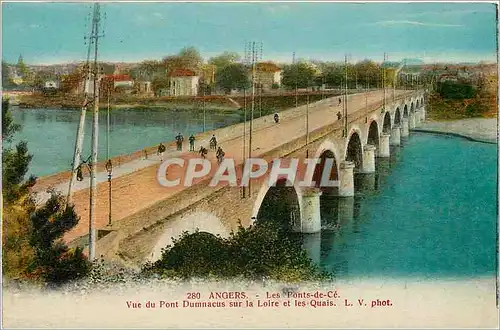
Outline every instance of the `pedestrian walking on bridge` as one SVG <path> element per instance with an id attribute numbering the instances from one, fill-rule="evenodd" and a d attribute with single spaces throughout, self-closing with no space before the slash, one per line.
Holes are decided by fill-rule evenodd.
<path id="1" fill-rule="evenodd" d="M 190 151 L 193 151 L 194 153 L 195 149 L 195 140 L 196 140 L 193 134 L 191 134 L 191 136 L 189 138 L 190 147 Z"/>
<path id="2" fill-rule="evenodd" d="M 212 136 L 209 142 L 210 144 L 210 149 L 216 150 L 217 146 L 217 141 L 215 135 L 212 135 Z"/>
<path id="3" fill-rule="evenodd" d="M 161 162 L 163 162 L 163 159 L 164 153 L 166 149 L 166 148 L 161 142 L 158 147 L 158 149 L 157 153 L 160 157 Z"/>
<path id="4" fill-rule="evenodd" d="M 177 149 L 178 151 L 182 151 L 182 144 L 184 139 L 181 133 L 177 133 L 179 134 L 174 138 L 176 139 Z"/>

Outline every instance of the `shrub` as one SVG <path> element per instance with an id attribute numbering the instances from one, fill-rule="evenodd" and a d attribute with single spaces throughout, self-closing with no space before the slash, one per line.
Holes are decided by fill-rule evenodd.
<path id="1" fill-rule="evenodd" d="M 241 277 L 254 280 L 265 278 L 289 282 L 330 278 L 331 274 L 321 272 L 307 256 L 306 252 L 300 248 L 300 240 L 292 238 L 289 233 L 280 226 L 270 222 L 264 222 L 248 228 L 241 227 L 228 238 L 224 239 L 205 232 L 183 233 L 179 238 L 175 239 L 172 246 L 168 246 L 163 250 L 160 260 L 143 268 L 143 272 L 160 274 L 166 277 L 179 277 L 184 278 L 197 277 L 236 278 Z"/>

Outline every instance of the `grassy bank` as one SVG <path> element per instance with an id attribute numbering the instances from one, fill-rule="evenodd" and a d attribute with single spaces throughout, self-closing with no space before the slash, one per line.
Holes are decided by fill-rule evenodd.
<path id="1" fill-rule="evenodd" d="M 431 93 L 427 107 L 428 115 L 428 119 L 439 120 L 447 120 L 471 118 L 492 118 L 497 116 L 497 76 L 487 76 L 476 86 L 472 87 L 473 92 L 469 95 L 460 97 L 460 94 L 455 94 L 443 92 L 439 93 L 438 91 Z"/>
<path id="2" fill-rule="evenodd" d="M 221 96 L 193 97 L 141 97 L 129 95 L 117 95 L 110 98 L 110 108 L 115 109 L 149 109 L 153 108 L 164 109 L 202 109 L 204 102 L 207 109 L 228 110 L 237 108 L 227 97 Z M 22 108 L 41 108 L 64 109 L 80 109 L 84 101 L 83 96 L 57 94 L 49 96 L 39 95 L 34 95 L 24 96 L 20 98 L 19 106 Z M 107 98 L 100 101 L 102 106 L 107 106 Z"/>
<path id="3" fill-rule="evenodd" d="M 129 95 L 119 95 L 111 97 L 110 104 L 110 108 L 114 110 L 147 110 L 151 109 L 166 110 L 183 110 L 202 111 L 204 105 L 207 111 L 214 112 L 234 112 L 246 105 L 249 110 L 251 106 L 251 97 L 236 96 L 232 97 L 219 95 L 200 97 L 141 97 Z M 72 95 L 54 95 L 50 96 L 36 95 L 30 95 L 21 97 L 19 107 L 24 108 L 76 109 L 80 109 L 84 101 L 83 97 Z M 296 101 L 296 96 L 292 93 L 287 93 L 282 95 L 271 95 L 255 96 L 254 117 L 265 115 L 295 107 Z M 320 93 L 309 94 L 309 102 L 314 102 L 320 100 L 325 97 L 331 97 L 339 93 L 331 93 L 323 95 Z M 306 104 L 308 96 L 304 94 L 298 94 L 297 99 L 298 105 Z M 100 106 L 107 106 L 107 100 L 103 99 Z"/>

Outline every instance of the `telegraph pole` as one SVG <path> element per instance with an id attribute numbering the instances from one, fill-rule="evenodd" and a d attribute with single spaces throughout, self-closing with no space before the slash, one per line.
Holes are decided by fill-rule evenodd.
<path id="1" fill-rule="evenodd" d="M 348 63 L 347 58 L 347 53 L 345 56 L 345 65 L 344 72 L 345 76 L 344 97 L 344 102 L 343 109 L 344 115 L 343 113 L 344 122 L 343 137 L 347 137 L 347 123 L 348 125 L 347 118 L 347 111 L 348 113 L 347 104 L 347 95 L 348 81 L 347 83 L 348 75 L 347 67 Z"/>
<path id="2" fill-rule="evenodd" d="M 262 96 L 263 88 L 261 78 L 263 69 L 262 64 L 257 67 L 258 80 L 259 90 L 259 117 L 263 116 L 262 115 Z M 258 55 L 257 60 L 262 60 L 262 53 L 263 49 L 262 44 L 261 42 L 259 46 L 259 51 Z"/>
<path id="3" fill-rule="evenodd" d="M 84 99 L 81 111 L 79 125 L 77 130 L 74 153 L 73 157 L 72 172 L 70 179 L 68 190 L 67 201 L 66 207 L 71 204 L 72 194 L 72 189 L 74 182 L 77 178 L 77 173 L 80 166 L 81 156 L 83 145 L 86 113 L 88 104 L 91 103 L 89 94 L 90 80 L 91 75 L 90 68 L 90 58 L 93 42 L 93 37 L 96 33 L 94 24 L 92 24 L 91 30 L 89 35 L 84 38 L 88 44 L 86 62 L 83 69 L 84 69 Z"/>
<path id="4" fill-rule="evenodd" d="M 309 91 L 307 91 L 307 95 L 306 112 L 306 147 L 309 143 Z M 306 158 L 309 158 L 309 151 L 308 147 L 307 147 L 306 152 Z"/>
<path id="5" fill-rule="evenodd" d="M 247 94 L 246 92 L 247 88 L 245 85 L 244 90 L 244 110 L 243 133 L 243 165 L 247 164 L 246 163 L 247 156 L 246 147 L 246 132 L 247 110 Z M 249 43 L 245 43 L 244 55 L 244 59 L 245 69 L 246 71 L 248 69 L 251 62 L 251 44 Z M 246 196 L 246 187 L 242 186 L 242 197 L 245 198 Z"/>
<path id="6" fill-rule="evenodd" d="M 383 104 L 384 106 L 384 110 L 385 112 L 386 104 L 386 73 L 385 66 L 386 58 L 386 54 L 384 51 L 384 56 L 382 66 L 382 84 L 384 100 Z"/>
<path id="7" fill-rule="evenodd" d="M 366 87 L 365 98 L 365 108 L 367 111 L 368 107 L 368 91 L 369 87 L 368 82 L 368 72 L 364 73 L 366 74 L 365 89 Z"/>
<path id="8" fill-rule="evenodd" d="M 112 222 L 112 181 L 111 183 L 112 177 L 112 162 L 110 158 L 110 95 L 111 87 L 108 81 L 107 91 L 108 89 L 107 96 L 107 127 L 106 125 L 107 131 L 106 142 L 107 146 L 106 159 L 107 157 L 106 169 L 108 173 L 108 200 L 109 204 L 108 217 L 108 225 L 111 226 Z"/>
<path id="9" fill-rule="evenodd" d="M 91 156 L 90 177 L 90 197 L 89 220 L 89 260 L 92 261 L 95 259 L 95 249 L 96 235 L 94 226 L 95 214 L 96 182 L 97 161 L 98 155 L 98 129 L 99 101 L 99 80 L 98 75 L 99 73 L 97 60 L 98 52 L 98 45 L 100 21 L 100 3 L 94 3 L 93 24 L 95 33 L 92 37 L 94 40 L 94 55 L 93 78 L 93 94 L 94 100 L 92 134 Z"/>
<path id="10" fill-rule="evenodd" d="M 250 121 L 249 143 L 248 158 L 252 158 L 252 140 L 253 128 L 253 124 L 255 105 L 255 93 L 256 71 L 256 62 L 258 61 L 257 42 L 253 41 L 251 44 L 252 74 L 252 89 L 251 100 L 252 98 Z M 251 197 L 251 178 L 248 184 L 248 196 Z"/>
<path id="11" fill-rule="evenodd" d="M 298 73 L 299 75 L 298 68 L 296 67 L 293 68 L 296 69 L 295 76 L 295 106 L 297 109 L 298 105 Z M 295 52 L 293 52 L 292 63 L 293 64 L 295 64 Z"/>
<path id="12" fill-rule="evenodd" d="M 204 83 L 203 85 L 202 98 L 203 117 L 203 132 L 207 131 L 206 130 L 206 112 L 205 95 L 205 91 L 206 87 Z"/>

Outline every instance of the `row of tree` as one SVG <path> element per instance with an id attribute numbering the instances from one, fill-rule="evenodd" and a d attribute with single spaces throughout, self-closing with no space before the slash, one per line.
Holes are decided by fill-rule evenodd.
<path id="1" fill-rule="evenodd" d="M 158 61 L 144 61 L 129 73 L 135 78 L 151 80 L 155 91 L 169 86 L 168 73 L 179 68 L 191 70 L 201 77 L 201 85 L 210 90 L 217 88 L 225 90 L 249 88 L 250 84 L 249 66 L 242 62 L 239 53 L 225 52 L 211 58 L 205 63 L 197 50 L 192 47 L 182 49 L 178 54 L 165 57 Z M 337 87 L 344 86 L 347 73 L 347 84 L 349 88 L 371 88 L 381 86 L 384 76 L 386 85 L 394 85 L 396 68 L 383 68 L 378 64 L 368 59 L 354 64 L 347 64 L 347 69 L 344 63 L 313 61 L 309 62 L 303 61 L 282 66 L 282 85 L 286 88 L 303 88 L 324 86 Z"/>
<path id="2" fill-rule="evenodd" d="M 186 69 L 195 72 L 200 78 L 201 93 L 209 93 L 217 88 L 227 91 L 246 88 L 250 87 L 250 68 L 242 60 L 241 56 L 234 52 L 224 52 L 209 59 L 206 63 L 196 48 L 192 47 L 182 48 L 177 54 L 167 56 L 159 60 L 146 60 L 127 72 L 134 80 L 147 80 L 152 82 L 152 88 L 156 95 L 161 90 L 169 87 L 169 74 L 177 69 Z M 316 61 L 301 61 L 291 64 L 282 65 L 282 85 L 288 89 L 326 86 L 331 87 L 338 87 L 345 86 L 347 80 L 348 88 L 366 88 L 381 87 L 384 76 L 386 85 L 392 86 L 395 82 L 396 64 L 391 67 L 382 68 L 379 64 L 369 60 L 364 60 L 354 64 L 348 63 L 347 68 L 344 63 Z M 17 65 L 17 71 L 22 73 L 23 79 L 30 87 L 41 87 L 48 76 L 43 71 L 32 75 L 20 58 Z M 60 77 L 62 92 L 68 92 L 74 89 L 83 80 L 84 71 L 81 67 L 71 74 Z M 8 79 L 3 84 L 7 87 Z"/>

